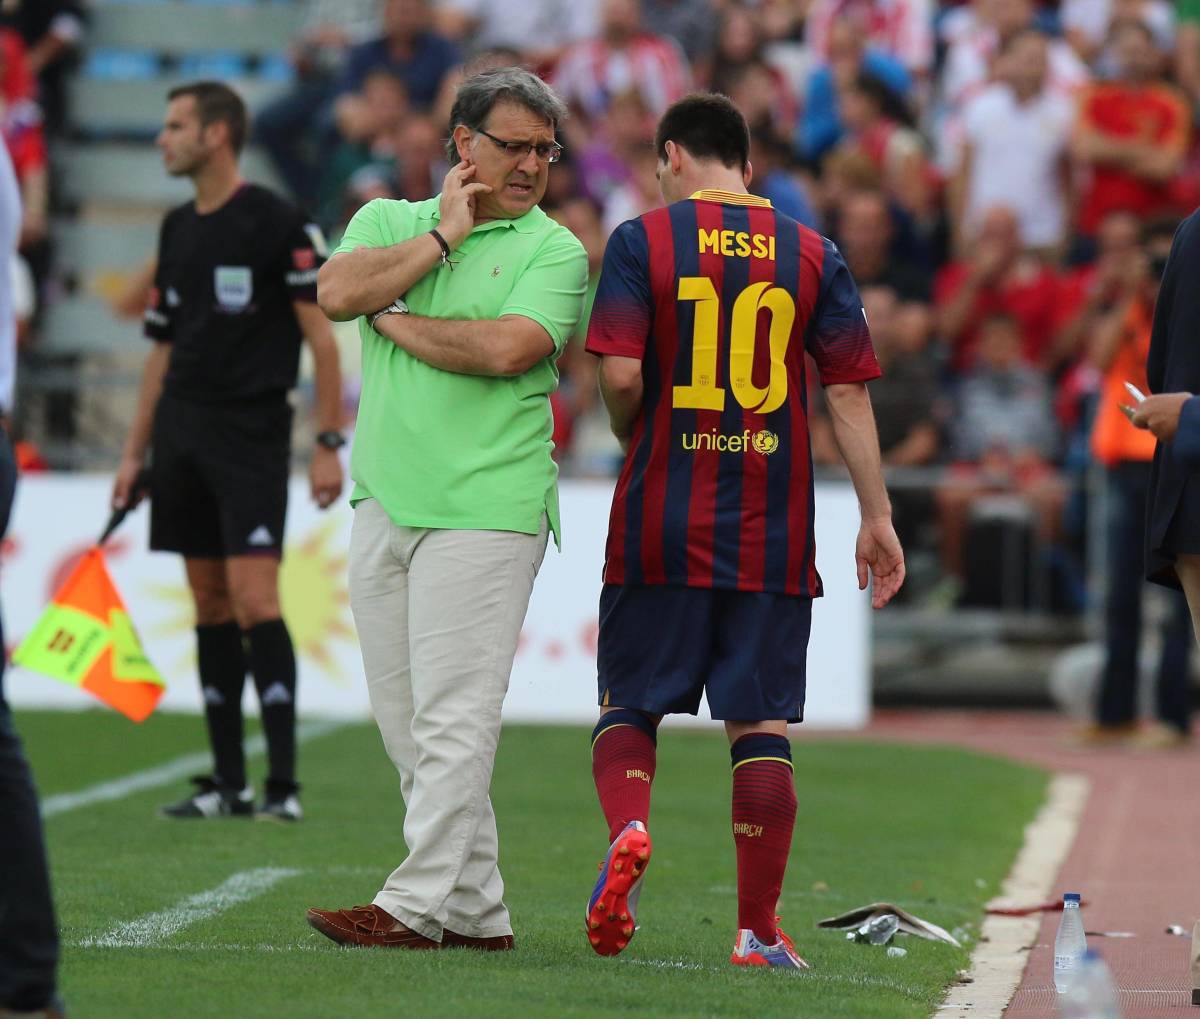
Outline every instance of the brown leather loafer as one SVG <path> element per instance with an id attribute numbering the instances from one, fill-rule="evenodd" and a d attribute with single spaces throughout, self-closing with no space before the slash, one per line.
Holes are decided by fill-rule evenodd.
<path id="1" fill-rule="evenodd" d="M 456 933 L 444 927 L 441 948 L 462 948 L 483 951 L 508 951 L 515 949 L 515 938 L 512 934 L 485 938 L 470 937 Z"/>
<path id="2" fill-rule="evenodd" d="M 439 943 L 423 936 L 407 927 L 378 906 L 371 904 L 332 911 L 310 908 L 307 913 L 307 921 L 315 929 L 337 943 L 348 946 L 435 950 L 441 947 Z"/>

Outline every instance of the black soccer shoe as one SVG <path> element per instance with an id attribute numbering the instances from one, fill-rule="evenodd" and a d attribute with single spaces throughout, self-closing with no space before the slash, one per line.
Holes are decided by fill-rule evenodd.
<path id="1" fill-rule="evenodd" d="M 249 817 L 254 814 L 253 788 L 248 785 L 241 790 L 231 789 L 221 784 L 213 776 L 195 776 L 191 780 L 197 787 L 197 792 L 177 803 L 160 807 L 159 816 L 177 819 L 213 819 L 238 816 Z"/>

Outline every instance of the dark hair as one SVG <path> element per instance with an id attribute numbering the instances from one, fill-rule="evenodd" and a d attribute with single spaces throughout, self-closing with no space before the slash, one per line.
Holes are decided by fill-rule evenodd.
<path id="1" fill-rule="evenodd" d="M 666 162 L 666 141 L 673 141 L 699 160 L 717 159 L 724 167 L 744 169 L 748 163 L 750 142 L 749 129 L 744 116 L 727 96 L 716 93 L 693 93 L 672 104 L 660 120 L 655 136 L 655 151 L 660 162 Z"/>
<path id="2" fill-rule="evenodd" d="M 447 145 L 447 156 L 451 164 L 457 164 L 459 157 L 453 135 L 455 128 L 461 124 L 473 131 L 481 130 L 493 107 L 499 102 L 510 102 L 524 107 L 534 114 L 550 122 L 555 129 L 567 114 L 566 106 L 559 96 L 538 76 L 521 67 L 509 66 L 482 71 L 468 78 L 459 86 L 451 112 Z"/>
<path id="3" fill-rule="evenodd" d="M 201 124 L 205 127 L 218 122 L 226 124 L 231 145 L 235 153 L 240 153 L 244 145 L 248 131 L 248 115 L 244 102 L 236 92 L 224 83 L 213 81 L 201 81 L 175 87 L 168 92 L 168 101 L 190 96 L 194 99 Z"/>
<path id="4" fill-rule="evenodd" d="M 1168 239 L 1173 241 L 1180 222 L 1179 216 L 1170 214 L 1160 214 L 1151 218 L 1142 224 L 1140 236 L 1142 245 L 1147 245 L 1157 240 Z"/>
<path id="5" fill-rule="evenodd" d="M 860 71 L 853 80 L 852 87 L 867 97 L 885 118 L 910 128 L 914 126 L 914 119 L 912 111 L 903 97 L 880 79 L 865 71 Z"/>

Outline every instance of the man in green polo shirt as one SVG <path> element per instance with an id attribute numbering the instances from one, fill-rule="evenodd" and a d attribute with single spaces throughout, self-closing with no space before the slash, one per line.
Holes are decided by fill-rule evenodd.
<path id="1" fill-rule="evenodd" d="M 517 67 L 476 74 L 461 85 L 451 114 L 450 169 L 440 195 L 422 202 L 375 200 L 359 210 L 318 279 L 318 302 L 334 320 L 359 319 L 364 383 L 351 462 L 355 515 L 349 559 L 350 594 L 372 705 L 386 748 L 401 776 L 408 855 L 368 906 L 307 912 L 310 925 L 341 944 L 422 949 L 457 947 L 502 950 L 514 947 L 500 874 L 496 825 L 488 793 L 505 694 L 527 605 L 550 531 L 560 534 L 549 396 L 558 383 L 555 362 L 581 316 L 588 261 L 581 243 L 537 207 L 561 150 L 554 137 L 566 107 L 540 79 Z"/>

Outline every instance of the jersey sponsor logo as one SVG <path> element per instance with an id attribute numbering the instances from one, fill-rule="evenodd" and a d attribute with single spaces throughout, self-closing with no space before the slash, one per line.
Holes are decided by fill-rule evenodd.
<path id="1" fill-rule="evenodd" d="M 292 250 L 292 262 L 295 269 L 302 271 L 312 269 L 316 264 L 317 253 L 313 248 L 301 248 Z"/>
<path id="2" fill-rule="evenodd" d="M 490 274 L 493 279 L 499 277 L 502 271 L 502 266 L 498 265 L 492 269 Z"/>
<path id="3" fill-rule="evenodd" d="M 285 274 L 285 282 L 290 286 L 297 287 L 312 284 L 317 281 L 319 270 L 315 267 L 302 271 L 293 271 Z"/>
<path id="4" fill-rule="evenodd" d="M 314 223 L 309 223 L 304 226 L 304 230 L 311 242 L 316 255 L 322 258 L 328 257 L 328 245 L 325 237 L 320 227 Z"/>
<path id="5" fill-rule="evenodd" d="M 777 434 L 769 430 L 764 429 L 754 433 L 746 430 L 739 434 L 725 435 L 714 428 L 707 432 L 684 433 L 681 438 L 682 448 L 686 451 L 712 451 L 736 453 L 747 453 L 752 451 L 764 455 L 770 455 L 779 448 L 779 438 Z"/>
<path id="6" fill-rule="evenodd" d="M 719 254 L 725 257 L 748 257 L 752 255 L 757 258 L 775 261 L 776 239 L 774 235 L 736 231 L 728 229 L 719 230 L 714 228 L 710 230 L 698 229 L 698 249 L 700 254 L 710 253 Z"/>
<path id="7" fill-rule="evenodd" d="M 261 547 L 266 546 L 272 546 L 275 542 L 272 533 L 265 525 L 259 525 L 250 534 L 246 540 L 248 545 Z"/>
<path id="8" fill-rule="evenodd" d="M 214 272 L 214 282 L 217 301 L 222 310 L 237 311 L 245 309 L 250 303 L 253 295 L 253 284 L 252 269 L 247 266 L 216 266 Z"/>

